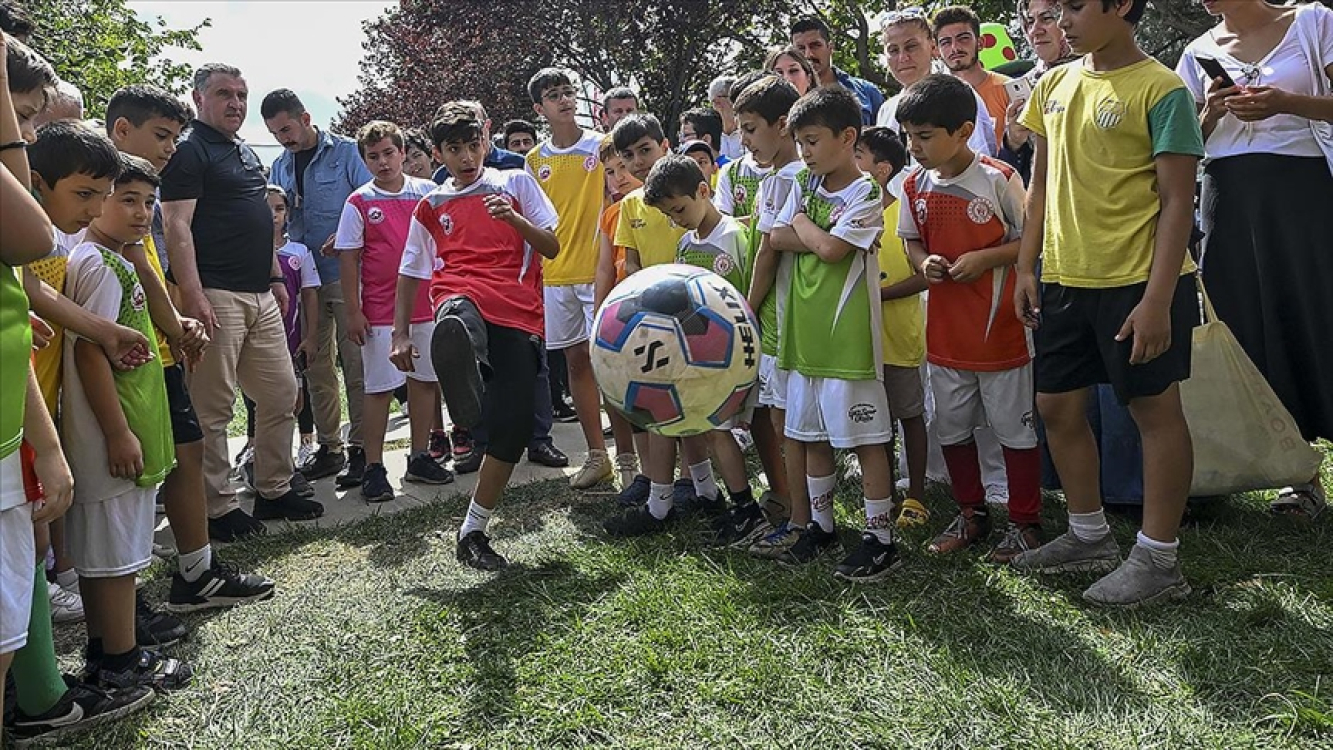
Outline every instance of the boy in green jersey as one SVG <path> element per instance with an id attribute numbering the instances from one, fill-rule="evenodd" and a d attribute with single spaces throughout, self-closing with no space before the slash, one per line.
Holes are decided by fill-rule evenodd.
<path id="1" fill-rule="evenodd" d="M 893 433 L 882 377 L 881 309 L 876 254 L 883 225 L 881 187 L 857 166 L 855 152 L 861 121 L 859 100 L 847 89 L 826 86 L 807 93 L 792 108 L 787 119 L 804 163 L 769 236 L 772 247 L 790 259 L 792 265 L 785 312 L 779 331 L 778 368 L 788 371 L 786 422 L 788 461 L 804 468 L 812 521 L 780 560 L 805 564 L 838 545 L 832 507 L 835 481 L 834 448 L 854 449 L 861 465 L 866 524 L 860 546 L 837 566 L 836 576 L 855 582 L 881 581 L 898 563 L 893 537 L 891 472 L 886 447 Z"/>

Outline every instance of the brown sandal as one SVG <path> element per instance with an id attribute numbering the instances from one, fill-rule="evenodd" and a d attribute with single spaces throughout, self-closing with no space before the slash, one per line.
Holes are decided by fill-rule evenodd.
<path id="1" fill-rule="evenodd" d="M 1311 483 L 1302 484 L 1284 488 L 1280 490 L 1277 498 L 1270 503 L 1270 510 L 1275 513 L 1285 515 L 1301 516 L 1314 521 L 1327 507 L 1327 498 L 1321 482 L 1317 476 Z"/>

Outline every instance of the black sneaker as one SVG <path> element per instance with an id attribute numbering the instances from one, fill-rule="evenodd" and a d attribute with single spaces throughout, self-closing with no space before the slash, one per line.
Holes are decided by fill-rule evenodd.
<path id="1" fill-rule="evenodd" d="M 363 500 L 368 503 L 381 503 L 395 500 L 395 493 L 387 478 L 387 469 L 381 464 L 373 463 L 367 465 L 360 488 L 360 492 Z"/>
<path id="2" fill-rule="evenodd" d="M 817 522 L 811 521 L 804 530 L 799 532 L 800 536 L 794 545 L 778 558 L 779 562 L 799 565 L 808 563 L 816 559 L 824 553 L 837 547 L 839 543 L 836 531 L 826 532 Z"/>
<path id="3" fill-rule="evenodd" d="M 862 534 L 861 544 L 836 567 L 834 575 L 838 578 L 857 583 L 870 583 L 882 580 L 901 563 L 895 545 L 891 543 L 886 544 L 872 533 L 867 532 Z"/>
<path id="4" fill-rule="evenodd" d="M 720 546 L 745 547 L 746 548 L 772 530 L 762 509 L 756 501 L 742 506 L 736 506 L 715 521 L 713 526 L 715 534 L 714 543 Z"/>
<path id="5" fill-rule="evenodd" d="M 341 449 L 334 449 L 322 444 L 306 463 L 298 469 L 307 479 L 312 481 L 336 475 L 341 471 L 346 463 L 346 457 Z"/>
<path id="6" fill-rule="evenodd" d="M 214 541 L 227 543 L 234 542 L 246 537 L 266 534 L 266 526 L 242 510 L 237 508 L 218 518 L 208 520 L 209 538 Z"/>
<path id="7" fill-rule="evenodd" d="M 192 667 L 185 663 L 175 659 L 163 656 L 149 649 L 141 649 L 136 663 L 127 669 L 116 671 L 107 668 L 104 662 L 98 667 L 95 680 L 96 685 L 104 689 L 122 689 L 146 686 L 158 691 L 169 691 L 187 687 L 191 681 L 193 673 Z"/>
<path id="8" fill-rule="evenodd" d="M 439 461 L 448 458 L 451 454 L 452 445 L 448 433 L 441 429 L 432 429 L 430 433 L 428 448 L 428 453 L 432 460 Z"/>
<path id="9" fill-rule="evenodd" d="M 462 475 L 473 473 L 479 470 L 481 464 L 484 457 L 484 451 L 474 450 L 462 457 L 454 459 L 454 470 L 457 474 Z"/>
<path id="10" fill-rule="evenodd" d="M 702 516 L 709 519 L 715 519 L 728 514 L 728 507 L 726 501 L 722 499 L 720 491 L 717 496 L 713 498 L 702 497 L 691 493 L 686 502 L 681 503 L 677 502 L 673 505 L 683 517 L 694 516 Z"/>
<path id="11" fill-rule="evenodd" d="M 437 321 L 432 336 L 430 355 L 439 381 L 442 397 L 451 419 L 457 425 L 470 429 L 481 423 L 483 383 L 474 348 L 465 324 L 457 315 L 445 314 Z"/>
<path id="12" fill-rule="evenodd" d="M 689 477 L 682 477 L 674 481 L 673 486 L 673 505 L 677 507 L 686 507 L 694 503 L 697 498 L 694 489 L 693 480 Z"/>
<path id="13" fill-rule="evenodd" d="M 542 442 L 529 447 L 527 454 L 527 460 L 550 468 L 563 468 L 569 466 L 569 457 L 549 442 Z"/>
<path id="14" fill-rule="evenodd" d="M 410 482 L 425 484 L 440 485 L 451 483 L 455 480 L 453 474 L 433 459 L 428 452 L 423 451 L 409 458 L 404 480 Z M 367 484 L 363 481 L 362 487 L 363 495 Z M 368 466 L 367 475 L 371 472 Z"/>
<path id="15" fill-rule="evenodd" d="M 562 398 L 553 403 L 553 419 L 558 422 L 565 423 L 572 423 L 578 421 L 578 415 L 574 408 L 565 400 Z"/>
<path id="16" fill-rule="evenodd" d="M 617 504 L 621 507 L 630 508 L 645 504 L 649 498 L 651 491 L 651 482 L 647 476 L 640 474 L 635 476 L 632 482 L 621 491 L 617 497 Z"/>
<path id="17" fill-rule="evenodd" d="M 645 536 L 664 532 L 677 520 L 678 514 L 674 507 L 669 509 L 665 518 L 659 519 L 652 515 L 646 504 L 628 509 L 620 514 L 606 520 L 603 525 L 606 532 L 612 537 L 632 537 Z"/>
<path id="18" fill-rule="evenodd" d="M 364 449 L 359 446 L 349 446 L 348 457 L 345 468 L 336 478 L 336 487 L 340 489 L 346 489 L 358 487 L 362 484 L 366 467 L 366 459 Z"/>
<path id="19" fill-rule="evenodd" d="M 457 560 L 472 568 L 485 571 L 497 571 L 508 567 L 508 561 L 491 547 L 489 538 L 482 530 L 475 530 L 458 540 L 456 551 Z"/>
<path id="20" fill-rule="evenodd" d="M 183 613 L 215 608 L 231 607 L 239 604 L 267 599 L 273 595 L 275 582 L 263 576 L 244 573 L 229 565 L 220 561 L 215 557 L 209 570 L 205 571 L 195 582 L 189 582 L 178 572 L 173 575 L 166 609 L 172 612 Z"/>
<path id="21" fill-rule="evenodd" d="M 269 499 L 257 495 L 254 505 L 254 514 L 256 518 L 268 520 L 281 519 L 296 521 L 313 520 L 323 515 L 324 509 L 323 505 L 316 501 L 301 497 L 294 490 L 290 490 L 277 498 Z"/>
<path id="22" fill-rule="evenodd" d="M 135 686 L 108 690 L 82 683 L 77 683 L 70 687 L 51 709 L 41 715 L 29 717 L 20 710 L 16 713 L 12 725 L 6 725 L 7 734 L 14 738 L 16 747 L 25 747 L 32 743 L 49 741 L 125 717 L 146 707 L 156 698 L 156 692 L 149 686 Z"/>
<path id="23" fill-rule="evenodd" d="M 188 629 L 183 621 L 173 615 L 153 609 L 145 600 L 140 592 L 136 592 L 135 618 L 136 634 L 136 641 L 139 646 L 145 648 L 159 648 L 173 645 L 181 641 L 188 634 Z"/>
<path id="24" fill-rule="evenodd" d="M 315 493 L 314 488 L 301 472 L 295 471 L 292 475 L 290 482 L 290 488 L 300 496 L 306 498 L 313 497 Z"/>

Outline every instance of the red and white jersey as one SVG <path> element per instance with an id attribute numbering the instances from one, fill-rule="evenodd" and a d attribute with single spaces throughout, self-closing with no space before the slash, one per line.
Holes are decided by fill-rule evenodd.
<path id="1" fill-rule="evenodd" d="M 487 167 L 473 183 L 457 189 L 451 177 L 420 201 L 414 212 L 399 273 L 411 277 L 429 281 L 432 310 L 449 297 L 462 294 L 472 301 L 487 322 L 543 337 L 545 332 L 541 261 L 515 228 L 491 216 L 484 202 L 488 195 L 504 195 L 516 211 L 539 229 L 555 230 L 558 218 L 552 204 L 533 176 L 523 170 L 497 170 Z"/>
<path id="2" fill-rule="evenodd" d="M 398 274 L 413 213 L 419 201 L 437 186 L 428 180 L 406 176 L 403 188 L 396 193 L 377 188 L 373 181 L 366 183 L 351 194 L 345 203 L 335 239 L 335 249 L 341 251 L 361 249 L 361 309 L 370 325 L 384 326 L 393 324 Z M 418 294 L 411 322 L 428 322 L 433 318 L 427 290 L 423 287 Z"/>

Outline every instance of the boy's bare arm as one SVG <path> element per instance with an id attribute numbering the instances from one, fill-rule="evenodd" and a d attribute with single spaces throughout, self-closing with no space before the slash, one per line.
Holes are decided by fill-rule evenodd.
<path id="1" fill-rule="evenodd" d="M 614 247 L 610 239 L 599 229 L 597 234 L 598 248 L 598 257 L 595 274 L 594 289 L 594 309 L 599 308 L 615 284 L 615 256 Z"/>
<path id="2" fill-rule="evenodd" d="M 960 283 L 970 283 L 977 280 L 985 271 L 1004 266 L 1014 265 L 1018 259 L 1021 240 L 1014 240 L 1004 244 L 965 253 L 957 258 L 949 267 L 950 278 Z"/>
<path id="3" fill-rule="evenodd" d="M 774 252 L 790 252 L 794 253 L 809 252 L 808 248 L 803 244 L 793 225 L 792 226 L 776 227 L 767 235 L 769 246 Z"/>
<path id="4" fill-rule="evenodd" d="M 360 347 L 365 344 L 369 326 L 361 306 L 361 268 L 362 248 L 338 250 L 340 270 L 340 281 L 346 313 L 349 340 Z"/>
<path id="5" fill-rule="evenodd" d="M 625 246 L 625 266 L 627 276 L 641 271 L 643 267 L 638 249 L 630 246 Z"/>
<path id="6" fill-rule="evenodd" d="M 46 406 L 33 368 L 29 364 L 23 427 L 24 440 L 32 447 L 35 457 L 33 468 L 45 493 L 43 506 L 34 510 L 32 518 L 34 522 L 46 522 L 62 516 L 72 500 L 73 479 L 63 454 L 56 429 Z"/>
<path id="7" fill-rule="evenodd" d="M 23 272 L 24 289 L 29 298 L 31 309 L 45 320 L 61 326 L 97 343 L 117 369 L 132 369 L 152 358 L 148 340 L 140 332 L 92 314 L 47 284 L 26 267 Z"/>
<path id="8" fill-rule="evenodd" d="M 169 341 L 176 342 L 184 336 L 184 328 L 179 314 L 171 300 L 164 283 L 158 276 L 147 259 L 145 246 L 140 243 L 125 246 L 122 254 L 134 267 L 146 297 L 151 320 L 166 336 Z"/>
<path id="9" fill-rule="evenodd" d="M 116 390 L 113 373 L 108 362 L 98 347 L 87 339 L 81 338 L 75 342 L 75 362 L 85 395 L 102 431 L 107 449 L 110 472 L 114 478 L 135 479 L 143 470 L 142 455 L 138 440 L 130 429 Z"/>
<path id="10" fill-rule="evenodd" d="M 1038 326 L 1040 318 L 1040 299 L 1036 275 L 1036 267 L 1044 242 L 1044 219 L 1046 208 L 1047 168 L 1047 142 L 1045 137 L 1034 133 L 1030 138 L 1033 146 L 1032 173 L 1025 204 L 1024 231 L 1020 239 L 1015 292 L 1015 313 L 1027 328 L 1034 329 Z"/>
<path id="11" fill-rule="evenodd" d="M 775 282 L 778 265 L 777 251 L 771 246 L 771 234 L 761 235 L 760 243 L 756 253 L 750 288 L 747 296 L 747 300 L 753 310 L 758 310 L 770 293 Z"/>
<path id="12" fill-rule="evenodd" d="M 400 274 L 398 278 L 395 301 L 395 310 L 390 359 L 401 372 L 415 372 L 414 360 L 420 355 L 410 337 L 411 320 L 420 279 Z"/>
<path id="13" fill-rule="evenodd" d="M 832 235 L 818 226 L 803 213 L 797 213 L 793 218 L 791 227 L 795 232 L 802 248 L 817 255 L 823 262 L 836 263 L 853 253 L 862 251 L 863 249 Z"/>
<path id="14" fill-rule="evenodd" d="M 880 292 L 881 301 L 885 302 L 918 295 L 927 289 L 928 283 L 918 269 L 911 277 L 882 288 Z"/>

